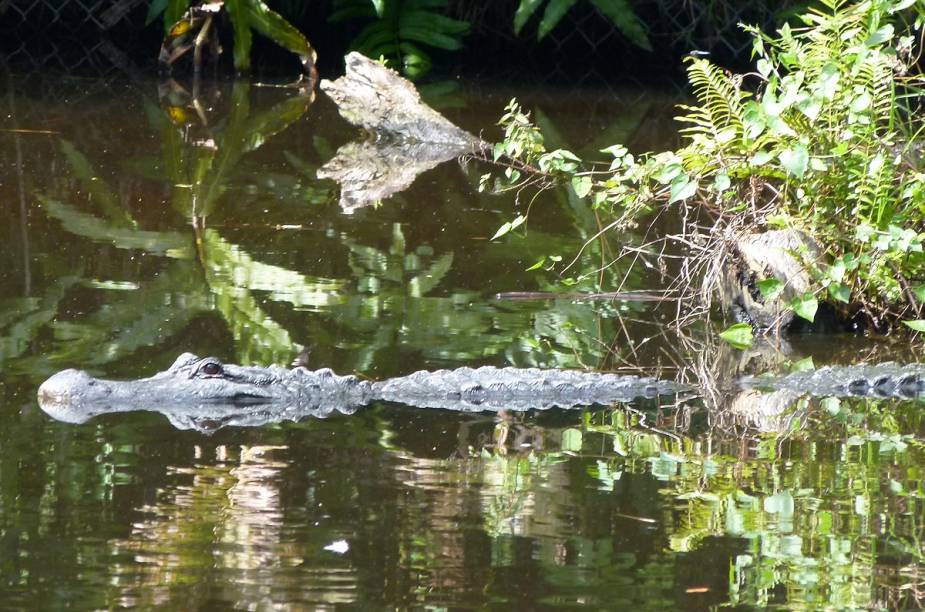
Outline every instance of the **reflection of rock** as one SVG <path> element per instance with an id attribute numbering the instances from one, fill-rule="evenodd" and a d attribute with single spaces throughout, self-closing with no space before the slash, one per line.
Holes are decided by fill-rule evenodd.
<path id="1" fill-rule="evenodd" d="M 319 169 L 316 175 L 320 178 L 330 178 L 341 184 L 340 205 L 344 212 L 351 213 L 357 209 L 372 204 L 408 187 L 419 174 L 432 168 L 443 162 L 471 151 L 470 147 L 450 144 L 433 144 L 405 141 L 367 141 L 347 143 L 339 149 L 336 156 Z"/>
<path id="2" fill-rule="evenodd" d="M 812 238 L 796 230 L 776 230 L 757 234 L 748 234 L 736 240 L 733 250 L 735 258 L 734 265 L 728 266 L 721 284 L 721 298 L 724 310 L 731 311 L 736 318 L 750 322 L 759 329 L 784 329 L 792 322 L 795 313 L 786 306 L 792 299 L 808 292 L 812 282 L 803 262 L 819 262 L 822 258 L 821 248 Z M 776 279 L 783 283 L 783 290 L 779 296 L 772 300 L 765 301 L 755 283 L 765 279 Z"/>
<path id="3" fill-rule="evenodd" d="M 320 87 L 337 105 L 340 113 L 348 122 L 374 133 L 417 142 L 448 144 L 473 149 L 480 146 L 480 140 L 456 126 L 421 101 L 418 92 L 412 84 L 392 70 L 354 51 L 346 56 L 346 74 L 335 81 L 322 80 Z"/>

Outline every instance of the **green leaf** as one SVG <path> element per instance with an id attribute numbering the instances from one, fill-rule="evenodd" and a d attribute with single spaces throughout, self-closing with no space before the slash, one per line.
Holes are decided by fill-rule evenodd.
<path id="1" fill-rule="evenodd" d="M 852 112 L 856 113 L 867 112 L 871 110 L 872 99 L 869 93 L 865 92 L 862 92 L 851 101 L 849 107 Z"/>
<path id="2" fill-rule="evenodd" d="M 505 222 L 495 233 L 490 240 L 494 240 L 498 238 L 503 236 L 511 231 L 512 227 L 511 222 Z"/>
<path id="3" fill-rule="evenodd" d="M 921 284 L 912 287 L 911 289 L 915 297 L 921 302 L 925 302 L 925 284 Z"/>
<path id="4" fill-rule="evenodd" d="M 541 40 L 555 28 L 567 12 L 578 0 L 549 0 L 538 28 L 538 39 Z"/>
<path id="5" fill-rule="evenodd" d="M 304 66 L 309 61 L 312 65 L 316 60 L 316 54 L 305 36 L 296 28 L 280 15 L 272 10 L 261 0 L 246 0 L 246 5 L 250 27 L 282 47 L 299 56 Z M 226 0 L 227 8 L 229 0 Z"/>
<path id="6" fill-rule="evenodd" d="M 880 28 L 871 34 L 865 42 L 865 46 L 872 47 L 885 43 L 892 39 L 894 32 L 894 28 L 890 23 Z"/>
<path id="7" fill-rule="evenodd" d="M 840 412 L 841 406 L 841 399 L 834 397 L 828 397 L 820 400 L 820 404 L 822 408 L 832 415 L 836 415 Z"/>
<path id="8" fill-rule="evenodd" d="M 826 273 L 830 279 L 836 282 L 841 282 L 843 279 L 846 272 L 846 265 L 843 258 L 838 257 L 828 269 Z"/>
<path id="9" fill-rule="evenodd" d="M 383 16 L 385 9 L 385 0 L 370 0 L 373 6 L 377 16 L 381 18 Z"/>
<path id="10" fill-rule="evenodd" d="M 514 28 L 515 34 L 519 34 L 526 23 L 544 1 L 545 0 L 521 0 L 514 17 Z"/>
<path id="11" fill-rule="evenodd" d="M 674 180 L 677 177 L 683 173 L 683 166 L 678 162 L 671 162 L 663 166 L 659 172 L 654 175 L 655 180 L 662 184 L 668 184 Z"/>
<path id="12" fill-rule="evenodd" d="M 437 48 L 451 51 L 461 49 L 463 45 L 460 39 L 456 37 L 437 30 L 423 27 L 415 27 L 407 26 L 403 23 L 398 32 L 399 37 L 405 40 L 413 40 Z"/>
<path id="13" fill-rule="evenodd" d="M 511 222 L 505 222 L 495 233 L 490 240 L 494 240 L 503 236 L 524 223 L 526 219 L 524 215 L 520 215 Z"/>
<path id="14" fill-rule="evenodd" d="M 802 113 L 813 123 L 819 115 L 822 109 L 822 99 L 818 96 L 813 96 L 805 99 L 797 104 L 798 110 Z"/>
<path id="15" fill-rule="evenodd" d="M 925 320 L 909 320 L 907 321 L 902 321 L 903 324 L 912 329 L 919 332 L 925 332 Z"/>
<path id="16" fill-rule="evenodd" d="M 794 137 L 797 135 L 795 131 L 786 121 L 779 117 L 772 117 L 774 116 L 768 118 L 767 123 L 768 129 L 775 135 L 787 137 Z"/>
<path id="17" fill-rule="evenodd" d="M 808 152 L 805 146 L 801 144 L 796 145 L 781 152 L 778 156 L 782 166 L 788 173 L 799 179 L 803 177 L 809 164 L 809 157 Z"/>
<path id="18" fill-rule="evenodd" d="M 759 280 L 756 284 L 763 299 L 767 302 L 775 299 L 780 295 L 784 288 L 784 283 L 776 278 Z"/>
<path id="19" fill-rule="evenodd" d="M 802 296 L 795 297 L 790 303 L 790 306 L 798 316 L 812 323 L 818 308 L 818 301 L 811 293 L 807 293 Z"/>
<path id="20" fill-rule="evenodd" d="M 750 161 L 752 166 L 761 166 L 767 164 L 773 157 L 771 153 L 767 151 L 762 150 L 756 152 L 752 157 Z"/>
<path id="21" fill-rule="evenodd" d="M 611 155 L 615 158 L 622 158 L 628 153 L 628 149 L 623 145 L 615 144 L 600 150 L 603 153 L 607 153 Z"/>
<path id="22" fill-rule="evenodd" d="M 867 243 L 877 234 L 877 230 L 873 227 L 863 223 L 857 226 L 856 231 L 855 239 L 862 243 Z"/>
<path id="23" fill-rule="evenodd" d="M 669 204 L 692 197 L 698 191 L 698 182 L 695 180 L 690 180 L 686 175 L 682 174 L 677 177 L 672 181 L 670 198 L 669 199 Z"/>
<path id="24" fill-rule="evenodd" d="M 851 293 L 850 288 L 842 283 L 838 282 L 837 283 L 833 283 L 828 286 L 828 292 L 831 297 L 836 300 L 845 303 L 849 303 Z"/>
<path id="25" fill-rule="evenodd" d="M 646 26 L 633 9 L 628 0 L 589 0 L 592 4 L 614 24 L 620 32 L 636 46 L 648 51 L 654 51 L 647 35 Z"/>
<path id="26" fill-rule="evenodd" d="M 792 364 L 789 370 L 791 372 L 802 372 L 814 370 L 815 368 L 814 362 L 811 356 L 802 359 Z"/>
<path id="27" fill-rule="evenodd" d="M 234 30 L 233 53 L 235 69 L 243 73 L 250 69 L 250 56 L 252 45 L 252 34 L 247 10 L 244 4 L 247 0 L 226 0 L 225 7 Z"/>
<path id="28" fill-rule="evenodd" d="M 753 331 L 751 326 L 746 323 L 738 323 L 729 327 L 719 334 L 720 338 L 728 343 L 735 348 L 743 349 L 751 347 L 753 343 Z"/>
<path id="29" fill-rule="evenodd" d="M 731 181 L 728 175 L 724 173 L 718 173 L 714 179 L 713 188 L 717 193 L 721 193 L 729 189 L 731 185 Z"/>
<path id="30" fill-rule="evenodd" d="M 572 179 L 571 184 L 578 198 L 585 198 L 590 193 L 592 186 L 592 181 L 590 177 L 586 176 L 577 176 Z"/>
<path id="31" fill-rule="evenodd" d="M 780 229 L 787 229 L 791 224 L 791 218 L 785 214 L 769 214 L 765 219 L 766 223 L 771 227 L 774 227 Z"/>
<path id="32" fill-rule="evenodd" d="M 724 144 L 729 142 L 734 139 L 738 134 L 738 130 L 734 127 L 730 127 L 722 130 L 716 133 L 715 137 L 715 141 L 719 144 Z"/>
<path id="33" fill-rule="evenodd" d="M 563 430 L 562 435 L 561 448 L 563 451 L 576 452 L 580 452 L 582 447 L 582 433 L 580 430 L 573 428 Z"/>
<path id="34" fill-rule="evenodd" d="M 149 25 L 162 13 L 167 9 L 167 0 L 152 0 L 147 13 L 145 22 L 145 26 Z"/>
<path id="35" fill-rule="evenodd" d="M 532 271 L 540 269 L 544 266 L 546 261 L 546 257 L 544 256 L 531 266 L 524 271 Z"/>

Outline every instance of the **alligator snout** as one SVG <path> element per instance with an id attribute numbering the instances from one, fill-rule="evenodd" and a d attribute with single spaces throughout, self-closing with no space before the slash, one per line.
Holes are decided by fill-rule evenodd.
<path id="1" fill-rule="evenodd" d="M 72 369 L 66 369 L 52 376 L 41 385 L 38 390 L 38 399 L 42 407 L 70 403 L 78 399 L 90 396 L 100 396 L 108 394 L 108 390 L 99 381 L 83 371 Z"/>

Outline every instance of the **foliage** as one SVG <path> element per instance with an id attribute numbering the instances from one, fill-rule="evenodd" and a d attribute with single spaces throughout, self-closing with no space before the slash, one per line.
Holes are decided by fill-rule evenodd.
<path id="1" fill-rule="evenodd" d="M 588 0 L 598 11 L 608 18 L 619 31 L 635 45 L 648 51 L 652 51 L 652 46 L 647 34 L 647 28 L 635 12 L 628 0 Z M 530 19 L 545 2 L 546 6 L 537 28 L 537 38 L 542 39 L 547 35 L 558 25 L 569 10 L 575 5 L 578 0 L 520 0 L 514 19 L 514 31 L 519 34 Z"/>
<path id="2" fill-rule="evenodd" d="M 359 19 L 369 22 L 351 43 L 351 48 L 371 58 L 384 58 L 392 63 L 411 79 L 428 72 L 432 64 L 430 56 L 421 47 L 423 46 L 452 51 L 462 49 L 462 37 L 469 31 L 469 24 L 443 15 L 449 0 L 335 0 L 333 13 L 330 18 L 331 22 Z"/>
<path id="3" fill-rule="evenodd" d="M 749 28 L 754 37 L 755 73 L 734 75 L 701 58 L 688 58 L 688 77 L 698 104 L 682 107 L 685 143 L 680 150 L 635 157 L 619 144 L 604 150 L 613 157 L 605 178 L 588 181 L 589 172 L 574 159 L 574 168 L 561 167 L 578 192 L 590 194 L 594 202 L 620 212 L 624 223 L 631 223 L 661 200 L 669 204 L 695 199 L 720 221 L 718 228 L 792 227 L 809 233 L 824 246 L 828 263 L 810 265 L 816 288 L 789 305 L 801 316 L 812 320 L 817 302 L 826 299 L 846 310 L 860 308 L 876 323 L 920 314 L 925 292 L 925 255 L 922 247 L 925 222 L 925 173 L 919 152 L 925 127 L 915 105 L 925 82 L 915 70 L 912 29 L 897 32 L 896 28 L 922 23 L 922 9 L 909 14 L 910 0 L 824 0 L 801 17 L 804 27 L 783 26 L 773 38 Z M 554 155 L 539 145 L 532 148 L 519 144 L 529 132 L 527 116 L 505 115 L 506 140 L 495 150 L 524 161 Z"/>
<path id="4" fill-rule="evenodd" d="M 306 37 L 283 17 L 269 8 L 263 0 L 224 0 L 223 5 L 229 16 L 234 32 L 234 61 L 235 69 L 242 72 L 250 70 L 253 30 L 300 57 L 304 66 L 309 67 L 314 66 L 316 54 Z M 149 6 L 147 22 L 150 23 L 162 13 L 165 31 L 169 35 L 179 27 L 191 5 L 194 0 L 153 0 Z"/>

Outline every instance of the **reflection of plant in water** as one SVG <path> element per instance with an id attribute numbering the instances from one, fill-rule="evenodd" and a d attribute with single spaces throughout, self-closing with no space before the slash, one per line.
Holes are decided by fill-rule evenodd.
<path id="1" fill-rule="evenodd" d="M 46 213 L 58 219 L 67 231 L 124 249 L 139 249 L 179 260 L 137 290 L 111 300 L 100 310 L 79 320 L 54 323 L 56 339 L 66 343 L 54 354 L 61 359 L 101 365 L 114 362 L 142 347 L 159 344 L 179 331 L 196 313 L 215 310 L 221 313 L 236 340 L 241 361 L 286 362 L 298 348 L 287 331 L 263 312 L 252 292 L 267 292 L 269 299 L 287 302 L 297 307 L 326 303 L 335 299 L 341 283 L 321 278 L 310 278 L 283 268 L 258 262 L 213 230 L 199 230 L 195 247 L 189 237 L 175 232 L 142 231 L 105 181 L 101 180 L 88 160 L 67 141 L 61 147 L 74 175 L 92 198 L 103 217 L 81 211 L 71 205 L 40 195 Z M 210 129 L 210 146 L 185 142 L 182 132 L 158 112 L 151 116 L 162 127 L 163 166 L 173 187 L 172 205 L 200 227 L 227 189 L 231 173 L 242 157 L 304 114 L 310 100 L 300 96 L 291 97 L 265 112 L 250 113 L 247 86 L 239 84 L 232 90 L 232 112 L 221 128 Z M 198 269 L 188 263 L 195 255 L 201 261 Z"/>
<path id="2" fill-rule="evenodd" d="M 828 407 L 805 416 L 802 430 L 789 432 L 790 441 L 773 434 L 758 441 L 755 458 L 722 454 L 720 441 L 707 437 L 691 438 L 638 427 L 638 419 L 628 412 L 596 416 L 586 428 L 603 435 L 618 456 L 597 462 L 590 472 L 608 488 L 625 472 L 644 471 L 664 482 L 662 493 L 675 499 L 681 512 L 668 526 L 670 547 L 677 552 L 690 552 L 703 546 L 706 538 L 731 536 L 747 541 L 747 550 L 734 559 L 730 581 L 730 603 L 755 605 L 782 604 L 780 586 L 786 587 L 786 605 L 828 600 L 836 607 L 865 607 L 873 604 L 871 585 L 878 568 L 890 561 L 877 555 L 878 539 L 904 541 L 918 536 L 906 529 L 906 516 L 915 520 L 924 491 L 917 476 L 902 475 L 902 466 L 914 467 L 920 460 L 903 441 L 921 442 L 920 420 L 905 418 L 911 410 L 897 410 L 896 402 L 865 405 L 842 400 L 834 409 L 843 411 L 841 424 L 829 399 Z M 893 538 L 884 538 L 876 523 L 881 521 Z M 836 440 L 830 446 L 801 440 Z M 920 433 L 900 435 L 898 431 L 910 432 L 910 424 Z M 896 516 L 896 508 L 906 508 Z"/>
<path id="3" fill-rule="evenodd" d="M 44 295 L 37 297 L 5 298 L 0 300 L 0 365 L 4 370 L 8 370 L 7 362 L 11 362 L 25 353 L 40 328 L 53 321 L 58 311 L 60 302 L 68 290 L 81 280 L 76 276 L 62 276 L 46 288 Z"/>
<path id="4" fill-rule="evenodd" d="M 351 253 L 350 266 L 357 279 L 360 291 L 376 294 L 381 294 L 380 282 L 385 281 L 393 282 L 400 292 L 406 293 L 411 297 L 421 297 L 431 292 L 443 279 L 452 266 L 453 252 L 446 253 L 438 257 L 429 265 L 425 266 L 425 261 L 434 255 L 432 248 L 423 245 L 408 254 L 405 237 L 399 224 L 394 224 L 392 230 L 392 242 L 387 252 L 348 241 L 348 246 Z"/>
<path id="5" fill-rule="evenodd" d="M 565 460 L 557 453 L 520 455 L 492 454 L 483 449 L 479 467 L 480 479 L 484 489 L 482 505 L 486 533 L 494 538 L 503 535 L 524 535 L 524 519 L 532 514 L 532 504 L 530 500 L 537 484 L 548 479 L 550 466 Z"/>
<path id="6" fill-rule="evenodd" d="M 164 178 L 174 186 L 171 201 L 173 208 L 195 221 L 203 220 L 211 214 L 235 177 L 234 171 L 243 157 L 261 147 L 266 141 L 285 129 L 305 114 L 312 101 L 311 96 L 297 95 L 288 97 L 271 108 L 256 112 L 251 109 L 249 83 L 237 80 L 231 90 L 228 115 L 219 126 L 208 130 L 212 140 L 207 147 L 185 142 L 182 131 L 177 129 L 161 112 L 149 112 L 149 117 L 160 129 L 162 148 L 161 160 L 152 161 L 151 166 L 164 168 Z"/>
<path id="7" fill-rule="evenodd" d="M 505 422 L 498 423 L 492 446 L 470 451 L 478 469 L 467 471 L 482 484 L 482 510 L 487 532 L 499 540 L 495 546 L 500 556 L 510 535 L 536 537 L 545 533 L 570 535 L 576 527 L 550 526 L 546 523 L 569 513 L 564 508 L 552 507 L 551 490 L 560 490 L 566 477 L 575 488 L 582 472 L 590 479 L 589 488 L 627 500 L 627 482 L 645 475 L 657 483 L 659 496 L 668 501 L 662 516 L 619 515 L 632 522 L 662 526 L 672 560 L 709 551 L 717 540 L 740 542 L 729 549 L 728 605 L 806 607 L 822 601 L 838 609 L 876 607 L 881 599 L 914 603 L 925 569 L 921 543 L 925 521 L 921 508 L 925 493 L 917 466 L 921 463 L 922 418 L 918 404 L 875 401 L 841 400 L 836 415 L 829 400 L 810 403 L 799 429 L 755 438 L 730 440 L 714 429 L 698 435 L 648 426 L 648 413 L 631 408 L 586 413 L 580 428 L 533 430 L 544 440 L 525 453 L 513 439 L 505 451 Z M 605 553 L 599 544 L 573 534 L 568 541 L 575 546 L 588 545 L 588 560 Z M 610 551 L 600 566 L 618 564 L 617 551 Z M 904 448 L 888 442 L 895 433 L 908 442 Z M 679 577 L 669 574 L 662 579 L 675 586 Z M 541 559 L 555 559 L 559 553 L 550 549 Z M 655 572 L 659 557 L 649 560 Z"/>

